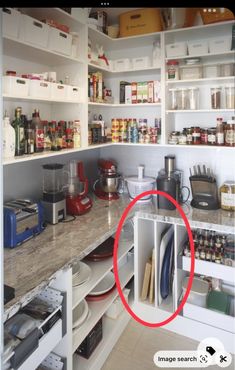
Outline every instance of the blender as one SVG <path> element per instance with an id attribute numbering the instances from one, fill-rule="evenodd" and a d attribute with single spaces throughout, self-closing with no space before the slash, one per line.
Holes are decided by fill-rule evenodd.
<path id="1" fill-rule="evenodd" d="M 65 219 L 66 215 L 66 205 L 64 191 L 64 175 L 63 170 L 64 164 L 53 163 L 55 164 L 47 164 L 43 165 L 43 198 L 42 202 L 44 210 L 45 217 L 45 221 L 46 221 L 52 224 L 56 224 L 61 221 Z"/>
<path id="2" fill-rule="evenodd" d="M 66 203 L 67 213 L 73 215 L 81 215 L 89 211 L 92 206 L 92 200 L 87 196 L 88 190 L 88 179 L 84 175 L 83 162 L 74 160 L 69 162 L 68 169 L 68 181 L 66 199 Z"/>

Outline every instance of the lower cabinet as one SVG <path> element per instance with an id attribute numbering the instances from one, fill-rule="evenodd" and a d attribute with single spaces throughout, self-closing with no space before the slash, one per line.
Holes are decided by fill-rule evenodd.
<path id="1" fill-rule="evenodd" d="M 166 222 L 150 216 L 142 218 L 140 214 L 134 218 L 134 232 L 135 253 L 134 262 L 135 288 L 133 310 L 142 320 L 157 323 L 170 317 L 178 307 L 185 293 L 183 289 L 185 278 L 189 276 L 191 263 L 189 247 L 187 255 L 187 234 L 185 226 L 174 223 Z M 194 275 L 194 280 L 198 279 L 206 281 L 209 287 L 203 304 L 193 294 L 193 286 L 181 313 L 168 324 L 164 328 L 189 337 L 199 341 L 208 337 L 216 337 L 220 339 L 228 351 L 234 353 L 234 335 L 235 331 L 234 306 L 235 299 L 234 262 L 228 257 L 226 244 L 222 245 L 222 240 L 231 240 L 234 244 L 234 236 L 225 232 L 216 231 L 216 226 L 211 230 L 203 230 L 203 223 L 196 228 L 192 228 L 193 235 L 201 234 L 201 241 L 194 240 L 196 253 Z M 225 309 L 218 307 L 222 305 L 213 296 L 213 302 L 209 299 L 215 291 L 219 291 L 227 304 Z M 213 254 L 220 260 L 213 262 Z M 203 251 L 204 246 L 205 242 L 205 258 Z M 208 234 L 211 240 L 209 245 Z M 206 262 L 206 258 L 212 258 Z"/>

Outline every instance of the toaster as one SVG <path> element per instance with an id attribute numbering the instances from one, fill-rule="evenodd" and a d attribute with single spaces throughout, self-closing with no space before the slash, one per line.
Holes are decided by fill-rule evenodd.
<path id="1" fill-rule="evenodd" d="M 43 212 L 43 208 L 40 202 L 36 203 L 26 199 L 18 199 L 11 201 L 4 204 L 4 247 L 13 248 L 40 233 L 44 230 Z"/>

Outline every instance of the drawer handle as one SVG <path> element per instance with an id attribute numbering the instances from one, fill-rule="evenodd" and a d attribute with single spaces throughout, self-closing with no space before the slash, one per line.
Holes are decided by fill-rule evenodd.
<path id="1" fill-rule="evenodd" d="M 64 86 L 62 85 L 60 85 L 56 87 L 59 89 L 64 89 Z"/>
<path id="2" fill-rule="evenodd" d="M 8 14 L 12 14 L 11 10 L 8 8 L 3 8 L 3 12 L 7 13 Z"/>
<path id="3" fill-rule="evenodd" d="M 141 15 L 139 14 L 135 14 L 137 15 L 133 15 L 129 18 L 133 19 L 137 19 L 141 17 Z"/>
<path id="4" fill-rule="evenodd" d="M 18 80 L 17 78 L 16 83 L 21 84 L 26 84 L 26 81 L 19 79 Z"/>
<path id="5" fill-rule="evenodd" d="M 59 35 L 64 38 L 67 38 L 67 35 L 63 33 L 60 32 Z"/>
<path id="6" fill-rule="evenodd" d="M 73 88 L 72 91 L 74 92 L 78 92 L 78 89 L 77 88 Z"/>
<path id="7" fill-rule="evenodd" d="M 40 85 L 42 87 L 48 87 L 48 84 L 43 82 L 41 82 Z"/>
<path id="8" fill-rule="evenodd" d="M 32 23 L 37 27 L 41 28 L 44 26 L 40 23 L 35 21 Z"/>

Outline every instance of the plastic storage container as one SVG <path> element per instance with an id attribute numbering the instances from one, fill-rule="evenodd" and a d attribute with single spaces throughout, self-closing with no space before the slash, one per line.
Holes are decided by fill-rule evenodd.
<path id="1" fill-rule="evenodd" d="M 147 56 L 143 57 L 134 58 L 132 59 L 133 69 L 135 69 L 146 68 L 150 66 L 150 58 Z"/>
<path id="2" fill-rule="evenodd" d="M 2 27 L 3 36 L 13 37 L 14 38 L 18 38 L 18 37 L 20 22 L 21 13 L 11 8 L 2 8 L 2 19 L 3 29 Z"/>
<path id="3" fill-rule="evenodd" d="M 200 109 L 199 108 L 199 88 L 195 87 L 189 87 L 188 90 L 188 98 L 189 104 L 188 108 L 194 110 Z"/>
<path id="4" fill-rule="evenodd" d="M 115 319 L 123 312 L 124 308 L 120 297 L 117 297 L 106 312 L 105 315 L 110 318 Z M 130 292 L 130 289 L 125 288 L 123 291 L 123 294 L 125 298 L 128 304 L 128 296 Z"/>
<path id="5" fill-rule="evenodd" d="M 202 78 L 202 65 L 200 64 L 194 63 L 196 64 L 191 63 L 193 64 L 184 65 L 180 67 L 180 78 L 181 80 L 194 79 L 198 79 Z"/>
<path id="6" fill-rule="evenodd" d="M 219 86 L 217 87 L 213 87 L 210 89 L 211 93 L 211 108 L 214 109 L 220 109 L 221 107 L 222 90 L 223 89 Z"/>
<path id="7" fill-rule="evenodd" d="M 225 88 L 225 97 L 226 105 L 226 109 L 234 109 L 235 107 L 235 86 L 233 85 L 226 85 Z"/>
<path id="8" fill-rule="evenodd" d="M 232 76 L 234 75 L 235 65 L 232 61 L 231 63 L 224 63 L 220 65 L 220 73 L 221 77 Z"/>
<path id="9" fill-rule="evenodd" d="M 114 60 L 113 62 L 113 66 L 115 71 L 122 71 L 126 70 L 131 69 L 131 60 L 128 58 L 124 58 L 122 59 Z"/>
<path id="10" fill-rule="evenodd" d="M 179 43 L 170 44 L 166 45 L 166 54 L 167 58 L 184 56 L 187 55 L 187 46 L 186 42 L 177 42 Z"/>
<path id="11" fill-rule="evenodd" d="M 188 54 L 192 56 L 208 54 L 208 41 L 206 40 L 197 40 L 195 41 L 189 41 L 187 42 L 188 48 Z"/>
<path id="12" fill-rule="evenodd" d="M 29 92 L 29 80 L 24 78 L 13 76 L 3 76 L 3 93 L 6 94 L 14 96 L 24 97 L 28 96 Z"/>
<path id="13" fill-rule="evenodd" d="M 29 87 L 29 96 L 38 98 L 42 98 L 46 99 L 51 97 L 51 85 L 53 85 L 49 82 L 41 80 L 30 80 Z"/>
<path id="14" fill-rule="evenodd" d="M 189 109 L 189 97 L 188 92 L 189 94 L 189 89 L 187 88 L 180 88 L 178 92 L 178 109 L 180 110 L 184 110 Z"/>
<path id="15" fill-rule="evenodd" d="M 188 303 L 194 304 L 201 307 L 206 307 L 207 305 L 207 297 L 209 290 L 209 284 L 208 282 L 198 278 L 194 277 L 190 293 L 188 297 Z M 185 277 L 184 281 L 183 282 L 183 294 L 185 294 L 188 285 L 189 279 L 189 277 Z"/>
<path id="16" fill-rule="evenodd" d="M 71 56 L 72 44 L 72 36 L 69 34 L 61 31 L 55 28 L 51 27 L 50 26 L 49 37 L 49 45 L 48 43 L 49 49 L 50 49 L 59 53 Z"/>
<path id="17" fill-rule="evenodd" d="M 51 86 L 51 98 L 62 100 L 61 99 L 66 99 L 67 85 L 58 84 L 56 83 L 52 83 Z"/>
<path id="18" fill-rule="evenodd" d="M 21 15 L 20 22 L 20 26 L 19 37 L 21 40 L 31 44 L 45 48 L 48 46 L 48 41 L 49 31 L 50 27 L 46 24 L 26 15 L 22 14 Z"/>
<path id="19" fill-rule="evenodd" d="M 173 89 L 169 89 L 170 96 L 169 105 L 169 109 L 171 110 L 175 110 L 179 109 L 178 106 L 178 101 L 179 89 L 175 88 L 171 88 Z"/>
<path id="20" fill-rule="evenodd" d="M 210 39 L 209 42 L 209 52 L 212 53 L 221 53 L 226 52 L 231 50 L 232 37 L 220 37 L 220 38 Z"/>
<path id="21" fill-rule="evenodd" d="M 227 314 L 229 313 L 229 303 L 230 303 L 229 299 L 229 295 L 221 291 L 212 291 L 208 294 L 207 301 L 207 308 L 213 310 Z"/>
<path id="22" fill-rule="evenodd" d="M 213 78 L 220 77 L 220 73 L 221 67 L 219 64 L 210 64 L 206 65 L 203 65 L 203 78 Z"/>
<path id="23" fill-rule="evenodd" d="M 80 98 L 80 96 L 79 87 L 75 86 L 67 85 L 66 90 L 66 97 L 67 99 L 72 101 L 76 101 L 78 102 Z"/>

